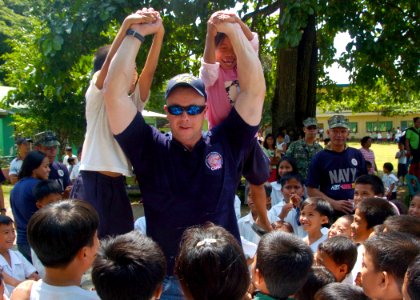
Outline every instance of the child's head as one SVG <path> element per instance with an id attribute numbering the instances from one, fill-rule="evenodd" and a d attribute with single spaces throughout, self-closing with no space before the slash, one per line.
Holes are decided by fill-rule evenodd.
<path id="1" fill-rule="evenodd" d="M 62 195 L 61 194 L 62 190 L 61 187 L 57 181 L 53 180 L 42 180 L 35 185 L 33 189 L 33 194 L 36 201 L 36 205 L 38 209 L 39 209 L 53 202 L 55 202 L 62 199 Z"/>
<path id="2" fill-rule="evenodd" d="M 368 300 L 368 297 L 364 294 L 363 289 L 355 285 L 341 283 L 335 282 L 337 283 L 331 283 L 325 286 L 318 291 L 315 295 L 314 300 L 334 300 L 338 299 L 353 300 Z"/>
<path id="3" fill-rule="evenodd" d="M 0 215 L 0 250 L 8 250 L 12 248 L 14 244 L 14 241 L 16 236 L 14 228 L 14 223 L 12 219 L 8 216 L 2 215 Z"/>
<path id="4" fill-rule="evenodd" d="M 293 234 L 294 233 L 293 226 L 289 223 L 282 220 L 275 221 L 277 222 L 272 223 L 273 229 L 276 230 L 285 232 Z"/>
<path id="5" fill-rule="evenodd" d="M 288 203 L 290 199 L 293 195 L 297 195 L 301 199 L 304 194 L 304 185 L 302 177 L 299 174 L 295 173 L 287 173 L 286 175 L 282 176 L 281 180 L 280 178 L 281 190 L 282 192 L 286 203 Z"/>
<path id="6" fill-rule="evenodd" d="M 344 236 L 350 238 L 351 236 L 351 229 L 350 227 L 353 222 L 354 218 L 352 215 L 344 215 L 336 220 L 331 226 L 328 232 L 328 238 L 330 238 L 334 236 Z"/>
<path id="7" fill-rule="evenodd" d="M 282 157 L 277 166 L 277 177 L 278 181 L 280 180 L 282 176 L 283 176 L 287 173 L 297 173 L 297 168 L 296 161 L 292 158 L 287 156 L 283 156 L 285 157 Z"/>
<path id="8" fill-rule="evenodd" d="M 394 215 L 396 216 L 391 216 L 386 219 L 384 223 L 384 230 L 387 232 L 401 232 L 411 234 L 415 237 L 420 238 L 420 218 L 414 217 L 415 216 L 403 215 Z"/>
<path id="9" fill-rule="evenodd" d="M 420 255 L 417 255 L 416 257 L 407 269 L 404 279 L 402 290 L 403 299 L 408 300 L 420 300 L 420 292 L 419 294 L 420 288 Z"/>
<path id="10" fill-rule="evenodd" d="M 68 164 L 71 165 L 75 165 L 76 164 L 76 160 L 75 157 L 72 157 L 68 158 Z"/>
<path id="11" fill-rule="evenodd" d="M 401 233 L 390 233 L 386 232 L 374 236 L 368 239 L 364 244 L 365 250 L 361 272 L 362 284 L 365 293 L 369 298 L 376 299 L 402 299 L 401 291 L 405 273 L 408 267 L 418 254 L 420 250 L 419 242 L 409 235 Z"/>
<path id="12" fill-rule="evenodd" d="M 100 70 L 102 67 L 104 63 L 108 53 L 111 45 L 105 45 L 107 46 L 100 47 L 96 52 L 94 55 L 94 60 L 93 62 L 94 66 L 93 71 L 94 73 Z"/>
<path id="13" fill-rule="evenodd" d="M 323 225 L 329 225 L 330 219 L 333 214 L 333 210 L 330 204 L 325 200 L 321 198 L 311 197 L 306 199 L 301 203 L 300 208 L 300 215 L 299 220 L 303 228 L 307 233 L 312 232 L 314 233 L 320 231 Z"/>
<path id="14" fill-rule="evenodd" d="M 96 290 L 101 299 L 105 300 L 116 299 L 136 299 L 140 300 L 159 299 L 162 289 L 162 283 L 166 273 L 166 263 L 164 255 L 160 248 L 153 240 L 148 237 L 143 235 L 136 231 L 133 231 L 126 234 L 117 236 L 103 241 L 93 264 L 92 273 L 92 280 Z"/>
<path id="15" fill-rule="evenodd" d="M 272 188 L 271 184 L 267 183 L 264 183 L 264 188 L 266 199 L 266 205 L 268 210 L 269 208 L 270 206 L 271 208 L 271 196 Z M 250 187 L 248 190 L 247 203 L 250 210 L 253 214 L 257 212 L 255 206 L 253 199 L 254 199 L 253 191 Z"/>
<path id="16" fill-rule="evenodd" d="M 76 259 L 82 258 L 80 264 L 80 268 L 85 271 L 90 267 L 96 255 L 97 250 L 99 246 L 99 241 L 97 237 L 97 229 L 99 222 L 98 214 L 92 206 L 85 201 L 77 200 L 65 200 L 53 203 L 37 211 L 30 220 L 27 227 L 28 239 L 30 245 L 37 255 L 39 259 L 46 268 L 46 272 L 50 268 L 66 268 L 70 263 Z"/>
<path id="17" fill-rule="evenodd" d="M 269 149 L 275 147 L 275 143 L 273 134 L 269 133 L 271 134 L 267 134 L 265 138 L 263 143 L 263 147 L 266 149 Z"/>
<path id="18" fill-rule="evenodd" d="M 390 174 L 393 170 L 394 168 L 392 164 L 393 163 L 387 162 L 385 164 L 384 162 L 383 168 L 383 172 L 386 174 Z"/>
<path id="19" fill-rule="evenodd" d="M 357 248 L 355 244 L 348 238 L 343 236 L 335 236 L 319 244 L 317 253 L 316 254 L 316 260 L 317 264 L 326 267 L 334 276 L 337 282 L 340 282 L 344 280 L 348 273 L 350 273 L 353 268 L 357 258 Z"/>
<path id="20" fill-rule="evenodd" d="M 394 208 L 387 200 L 380 198 L 368 198 L 360 203 L 356 208 L 355 213 L 354 220 L 351 226 L 352 232 L 352 239 L 357 243 L 363 242 L 368 239 L 369 235 L 374 231 L 373 227 L 380 224 L 383 224 L 386 219 L 390 216 L 396 215 Z"/>
<path id="21" fill-rule="evenodd" d="M 264 235 L 261 239 L 258 245 L 255 261 L 252 270 L 252 279 L 255 286 L 263 292 L 269 294 L 273 297 L 278 298 L 284 298 L 297 292 L 305 283 L 313 262 L 313 257 L 312 252 L 308 245 L 301 239 L 297 236 L 279 231 L 273 231 Z"/>
<path id="22" fill-rule="evenodd" d="M 372 163 L 369 161 L 367 161 L 365 162 L 368 173 L 371 173 L 369 172 L 374 171 L 372 170 L 373 166 Z"/>
<path id="23" fill-rule="evenodd" d="M 398 146 L 399 150 L 404 150 L 405 149 L 405 145 L 401 143 L 398 143 Z"/>
<path id="24" fill-rule="evenodd" d="M 239 244 L 235 238 L 227 231 L 223 227 L 208 224 L 201 227 L 195 227 L 185 230 L 180 246 L 180 249 L 175 264 L 175 272 L 179 280 L 184 293 L 188 299 L 241 299 L 245 294 L 248 288 L 250 282 L 248 270 L 245 257 Z"/>
<path id="25" fill-rule="evenodd" d="M 226 34 L 218 32 L 215 37 L 216 55 L 216 61 L 219 62 L 221 68 L 226 70 L 235 68 L 236 66 L 236 55 L 234 51 L 233 47 L 229 38 Z"/>
<path id="26" fill-rule="evenodd" d="M 379 197 L 383 197 L 385 192 L 384 184 L 380 177 L 372 174 L 365 174 L 367 175 L 362 175 L 357 178 L 355 182 L 354 197 L 354 204 L 356 208 L 359 203 L 364 200 L 362 199 L 372 198 L 376 196 Z"/>
<path id="27" fill-rule="evenodd" d="M 336 280 L 333 275 L 328 269 L 323 266 L 313 266 L 309 275 L 305 283 L 299 291 L 294 295 L 294 299 L 299 300 L 310 300 L 314 299 L 314 295 L 324 286 L 331 283 L 335 282 Z"/>
<path id="28" fill-rule="evenodd" d="M 416 217 L 420 217 L 420 193 L 416 193 L 411 200 L 408 211 L 408 215 Z"/>

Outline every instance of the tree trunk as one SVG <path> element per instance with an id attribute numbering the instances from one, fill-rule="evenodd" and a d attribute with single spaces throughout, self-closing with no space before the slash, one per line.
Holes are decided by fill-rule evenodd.
<path id="1" fill-rule="evenodd" d="M 283 127 L 292 133 L 292 138 L 297 138 L 303 126 L 302 122 L 306 117 L 315 116 L 316 110 L 317 54 L 315 20 L 315 15 L 310 15 L 299 45 L 297 48 L 277 49 L 277 75 L 276 86 L 272 103 L 272 130 L 275 135 L 279 128 Z"/>

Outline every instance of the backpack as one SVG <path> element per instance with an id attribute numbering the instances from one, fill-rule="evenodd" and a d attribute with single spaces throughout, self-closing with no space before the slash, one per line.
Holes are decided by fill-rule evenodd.
<path id="1" fill-rule="evenodd" d="M 416 131 L 413 127 L 409 127 L 411 128 L 406 129 L 402 134 L 398 142 L 399 144 L 403 144 L 405 147 L 406 135 L 407 131 L 410 130 L 416 133 L 417 134 L 419 134 L 417 130 Z"/>

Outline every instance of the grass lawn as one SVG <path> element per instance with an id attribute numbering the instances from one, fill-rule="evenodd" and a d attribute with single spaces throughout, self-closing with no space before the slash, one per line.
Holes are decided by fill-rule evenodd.
<path id="1" fill-rule="evenodd" d="M 395 159 L 395 154 L 399 151 L 398 146 L 397 144 L 393 143 L 390 144 L 386 143 L 376 144 L 378 143 L 373 143 L 370 149 L 374 152 L 375 156 L 375 160 L 377 165 L 378 170 L 381 176 L 383 174 L 382 170 L 383 164 L 387 162 L 391 162 L 393 164 L 394 168 L 395 175 L 397 171 L 398 161 L 399 160 Z M 350 147 L 353 147 L 357 149 L 361 148 L 360 142 L 352 142 L 348 143 Z"/>

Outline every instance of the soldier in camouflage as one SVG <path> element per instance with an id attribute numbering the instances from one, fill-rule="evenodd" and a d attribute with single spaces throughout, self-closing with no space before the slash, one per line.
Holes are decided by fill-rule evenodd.
<path id="1" fill-rule="evenodd" d="M 296 160 L 298 171 L 302 177 L 306 180 L 307 175 L 310 163 L 312 158 L 317 153 L 323 149 L 316 141 L 316 136 L 318 131 L 317 126 L 317 120 L 311 117 L 304 120 L 303 122 L 304 139 L 296 141 L 291 143 L 285 155 L 292 158 Z"/>

